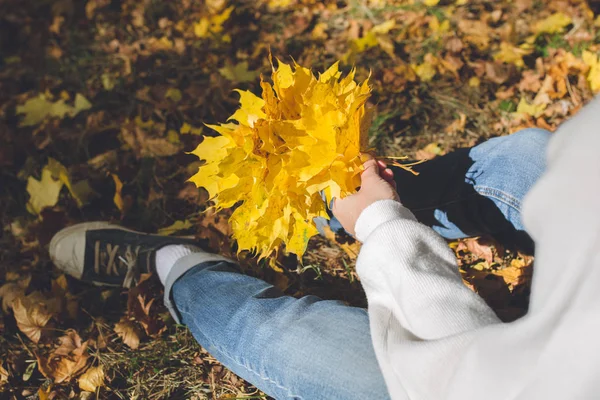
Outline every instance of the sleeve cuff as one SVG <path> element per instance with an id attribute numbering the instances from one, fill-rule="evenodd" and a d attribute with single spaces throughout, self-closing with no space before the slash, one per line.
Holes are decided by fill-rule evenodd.
<path id="1" fill-rule="evenodd" d="M 362 211 L 357 220 L 355 227 L 356 238 L 363 243 L 369 235 L 379 226 L 389 221 L 397 219 L 407 219 L 415 221 L 417 220 L 410 210 L 405 207 L 399 202 L 395 200 L 379 200 L 370 205 Z"/>

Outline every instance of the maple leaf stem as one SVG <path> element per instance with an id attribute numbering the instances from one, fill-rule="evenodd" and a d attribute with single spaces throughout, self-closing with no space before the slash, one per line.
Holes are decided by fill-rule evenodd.
<path id="1" fill-rule="evenodd" d="M 389 161 L 389 164 L 400 168 L 411 173 L 416 176 L 418 176 L 419 172 L 414 171 L 412 167 L 423 163 L 428 160 L 421 160 L 408 163 L 401 163 L 395 160 L 400 160 L 407 159 L 407 156 L 384 156 L 379 159 L 381 159 L 385 161 Z"/>
<path id="2" fill-rule="evenodd" d="M 36 356 L 35 354 L 24 341 L 21 336 L 21 335 L 17 333 L 15 336 L 17 337 L 25 349 L 29 354 L 31 357 L 35 358 Z"/>

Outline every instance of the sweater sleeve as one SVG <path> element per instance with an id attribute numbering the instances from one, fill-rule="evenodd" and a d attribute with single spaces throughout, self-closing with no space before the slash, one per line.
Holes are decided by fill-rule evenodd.
<path id="1" fill-rule="evenodd" d="M 453 254 L 442 238 L 429 228 L 417 222 L 413 215 L 397 201 L 379 201 L 366 208 L 359 217 L 355 230 L 363 246 L 357 262 L 357 270 L 368 298 L 370 323 L 373 346 L 392 399 L 430 400 L 447 399 L 451 400 L 482 399 L 488 400 L 569 398 L 586 399 L 597 398 L 600 391 L 600 342 L 597 338 L 600 327 L 600 291 L 600 215 L 598 209 L 600 194 L 600 158 L 597 154 L 600 144 L 600 98 L 596 98 L 574 118 L 561 126 L 550 142 L 546 171 L 524 200 L 523 220 L 536 245 L 536 264 L 528 313 L 513 323 L 501 323 L 480 297 L 463 286 Z"/>
<path id="2" fill-rule="evenodd" d="M 480 297 L 465 286 L 460 275 L 454 254 L 443 239 L 430 228 L 418 222 L 412 213 L 398 202 L 391 200 L 384 200 L 373 204 L 363 211 L 358 220 L 355 228 L 358 239 L 364 243 L 357 262 L 357 269 L 368 298 L 370 317 L 376 320 L 376 327 L 399 325 L 408 337 L 424 340 L 434 340 L 499 322 L 495 314 Z"/>

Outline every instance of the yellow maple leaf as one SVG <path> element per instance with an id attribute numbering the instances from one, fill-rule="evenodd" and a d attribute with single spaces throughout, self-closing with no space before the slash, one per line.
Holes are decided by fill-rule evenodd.
<path id="1" fill-rule="evenodd" d="M 447 19 L 440 23 L 440 22 L 437 17 L 433 17 L 430 21 L 429 23 L 429 27 L 431 30 L 433 34 L 438 36 L 442 35 L 450 30 L 450 21 L 451 20 Z"/>
<path id="2" fill-rule="evenodd" d="M 562 32 L 564 28 L 568 25 L 572 23 L 572 18 L 565 14 L 561 12 L 557 12 L 542 20 L 535 23 L 533 27 L 533 31 L 538 35 L 545 33 L 557 33 Z"/>
<path id="3" fill-rule="evenodd" d="M 217 210 L 238 205 L 230 218 L 233 236 L 237 241 L 239 250 L 255 251 L 261 258 L 267 256 L 284 244 L 287 251 L 302 256 L 309 239 L 318 232 L 312 220 L 317 217 L 327 217 L 323 193 L 327 202 L 354 193 L 359 184 L 362 167 L 361 152 L 365 151 L 368 111 L 364 106 L 371 92 L 367 81 L 357 84 L 354 69 L 344 78 L 337 62 L 317 77 L 308 69 L 296 64 L 292 66 L 279 61 L 277 68 L 272 68 L 272 84 L 261 79 L 262 94 L 261 98 L 248 91 L 240 91 L 240 108 L 228 119 L 237 122 L 209 126 L 221 135 L 214 137 L 205 137 L 202 143 L 192 152 L 205 162 L 189 180 L 206 189 Z"/>
<path id="4" fill-rule="evenodd" d="M 171 235 L 183 230 L 189 229 L 193 226 L 191 222 L 190 221 L 186 219 L 187 220 L 178 220 L 176 221 L 171 225 L 167 227 L 159 229 L 157 233 L 160 235 L 166 236 Z"/>
<path id="5" fill-rule="evenodd" d="M 582 54 L 582 58 L 585 64 L 590 68 L 587 77 L 587 79 L 593 92 L 596 93 L 600 92 L 600 64 L 598 55 L 586 50 Z"/>
<path id="6" fill-rule="evenodd" d="M 202 127 L 197 128 L 193 126 L 186 122 L 181 126 L 180 130 L 180 134 L 182 134 L 201 135 L 203 131 Z"/>
<path id="7" fill-rule="evenodd" d="M 112 177 L 115 185 L 115 193 L 113 197 L 113 201 L 114 203 L 121 212 L 123 212 L 124 208 L 124 201 L 122 197 L 122 192 L 123 184 L 119 177 L 115 174 L 111 174 Z"/>
<path id="8" fill-rule="evenodd" d="M 268 7 L 271 9 L 285 8 L 289 7 L 292 3 L 292 0 L 268 0 Z"/>
<path id="9" fill-rule="evenodd" d="M 524 64 L 523 56 L 530 54 L 533 50 L 528 50 L 518 47 L 516 47 L 511 44 L 507 42 L 501 42 L 500 46 L 500 50 L 493 55 L 494 60 L 503 62 L 508 63 L 512 63 L 518 67 L 522 67 L 526 64 Z"/>
<path id="10" fill-rule="evenodd" d="M 246 60 L 235 65 L 228 64 L 224 67 L 219 69 L 219 73 L 224 77 L 229 80 L 233 82 L 249 82 L 257 78 L 261 73 L 257 71 L 252 71 L 248 70 L 248 63 Z"/>
<path id="11" fill-rule="evenodd" d="M 73 184 L 71 180 L 70 176 L 66 167 L 56 160 L 52 158 L 49 158 L 46 168 L 52 173 L 52 177 L 62 182 L 67 188 L 79 207 L 82 207 L 94 193 L 87 180 L 82 180 Z"/>
<path id="12" fill-rule="evenodd" d="M 516 114 L 525 114 L 537 118 L 543 113 L 546 108 L 546 104 L 529 104 L 526 99 L 522 97 L 517 107 Z"/>
<path id="13" fill-rule="evenodd" d="M 201 18 L 198 22 L 194 24 L 194 33 L 196 37 L 201 38 L 206 38 L 213 34 L 217 34 L 223 32 L 223 25 L 229 18 L 231 14 L 234 9 L 234 6 L 231 6 L 222 11 L 222 12 L 209 17 L 205 17 Z"/>
<path id="14" fill-rule="evenodd" d="M 393 58 L 395 57 L 393 48 L 393 44 L 389 39 L 388 34 L 395 26 L 395 20 L 389 20 L 377 25 L 364 33 L 362 37 L 352 40 L 350 44 L 352 48 L 343 56 L 343 61 L 347 62 L 349 58 L 355 54 L 361 53 L 374 47 L 379 46 L 389 55 Z"/>
<path id="15" fill-rule="evenodd" d="M 74 117 L 80 112 L 91 108 L 91 103 L 82 95 L 78 93 L 75 97 L 73 106 L 66 103 L 64 98 L 54 102 L 50 101 L 45 94 L 41 94 L 37 97 L 28 100 L 22 105 L 16 107 L 16 113 L 25 115 L 24 119 L 20 122 L 20 126 L 33 126 L 42 122 L 49 117 L 57 117 L 62 119 L 66 116 Z"/>
<path id="16" fill-rule="evenodd" d="M 469 86 L 474 87 L 479 87 L 481 83 L 481 81 L 478 77 L 474 76 L 470 78 L 468 82 Z"/>
<path id="17" fill-rule="evenodd" d="M 437 72 L 436 67 L 437 61 L 432 54 L 428 53 L 425 57 L 422 64 L 411 64 L 411 66 L 415 72 L 423 82 L 428 82 L 432 80 L 435 76 Z"/>
<path id="18" fill-rule="evenodd" d="M 63 186 L 63 182 L 60 180 L 55 180 L 52 176 L 52 172 L 48 167 L 44 167 L 41 174 L 41 178 L 39 181 L 32 177 L 28 178 L 26 189 L 30 196 L 27 208 L 32 214 L 38 215 L 44 208 L 54 206 L 58 201 L 60 192 Z"/>
<path id="19" fill-rule="evenodd" d="M 423 3 L 424 4 L 429 7 L 431 7 L 435 6 L 439 4 L 440 0 L 424 0 Z"/>

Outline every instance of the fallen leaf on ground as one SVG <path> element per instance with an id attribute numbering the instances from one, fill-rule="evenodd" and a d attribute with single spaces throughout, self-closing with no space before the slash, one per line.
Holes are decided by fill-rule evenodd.
<path id="1" fill-rule="evenodd" d="M 219 69 L 219 73 L 224 77 L 229 80 L 233 82 L 250 82 L 257 78 L 261 73 L 258 71 L 248 71 L 248 63 L 246 60 L 235 65 L 228 64 L 224 67 Z"/>
<path id="2" fill-rule="evenodd" d="M 53 315 L 47 308 L 45 304 L 35 300 L 34 296 L 31 295 L 17 298 L 12 304 L 14 316 L 18 327 L 27 337 L 35 343 L 38 343 L 46 326 Z"/>
<path id="3" fill-rule="evenodd" d="M 119 177 L 115 174 L 111 174 L 112 177 L 115 185 L 115 193 L 113 197 L 113 201 L 115 205 L 119 210 L 119 211 L 123 212 L 124 208 L 124 202 L 122 196 L 122 192 L 123 184 Z"/>
<path id="4" fill-rule="evenodd" d="M 475 87 L 475 88 L 480 86 L 481 82 L 481 81 L 478 77 L 474 76 L 469 79 L 468 83 L 470 87 Z"/>
<path id="5" fill-rule="evenodd" d="M 52 380 L 56 383 L 60 383 L 71 379 L 85 369 L 89 356 L 87 351 L 88 345 L 88 341 L 83 342 L 77 333 L 73 330 L 69 330 L 66 335 L 60 338 L 60 346 L 46 358 L 38 355 L 38 363 L 40 371 L 44 376 Z"/>
<path id="6" fill-rule="evenodd" d="M 512 44 L 505 42 L 501 42 L 500 46 L 500 50 L 493 55 L 494 60 L 503 62 L 507 63 L 511 63 L 519 67 L 524 67 L 524 63 L 523 56 L 530 54 L 533 50 L 525 50 L 521 48 L 513 46 Z"/>
<path id="7" fill-rule="evenodd" d="M 596 93 L 600 92 L 600 64 L 598 55 L 586 50 L 582 53 L 582 57 L 585 64 L 589 66 L 589 71 L 587 75 L 587 79 L 593 92 Z"/>
<path id="8" fill-rule="evenodd" d="M 76 331 L 72 329 L 68 329 L 65 336 L 59 337 L 59 347 L 54 350 L 54 355 L 67 356 L 76 349 L 82 346 L 82 341 L 80 337 Z"/>
<path id="9" fill-rule="evenodd" d="M 55 391 L 53 394 L 52 385 L 51 383 L 45 390 L 43 386 L 38 389 L 37 393 L 39 400 L 51 400 L 55 398 L 56 394 Z M 54 396 L 50 397 L 51 393 Z"/>
<path id="10" fill-rule="evenodd" d="M 234 8 L 232 5 L 219 14 L 214 15 L 210 17 L 204 17 L 199 20 L 194 26 L 194 33 L 196 37 L 201 38 L 206 38 L 213 34 L 217 34 L 223 31 L 223 25 L 229 18 Z"/>
<path id="11" fill-rule="evenodd" d="M 90 367 L 85 373 L 80 376 L 78 381 L 80 389 L 90 392 L 96 392 L 96 390 L 104 385 L 105 374 L 102 365 L 95 367 Z"/>
<path id="12" fill-rule="evenodd" d="M 474 45 L 481 50 L 488 49 L 490 41 L 493 36 L 492 30 L 488 24 L 483 21 L 477 20 L 471 20 L 461 19 L 458 23 L 458 30 L 464 34 L 463 39 L 466 42 Z"/>
<path id="13" fill-rule="evenodd" d="M 67 104 L 64 99 L 53 102 L 48 100 L 46 95 L 41 94 L 37 97 L 30 99 L 20 106 L 16 106 L 16 113 L 25 115 L 24 119 L 21 121 L 20 126 L 31 126 L 39 124 L 49 117 L 57 117 L 62 119 L 66 116 L 74 117 L 80 112 L 91 108 L 91 103 L 82 95 L 78 93 L 75 98 L 73 106 Z"/>
<path id="14" fill-rule="evenodd" d="M 561 12 L 558 12 L 534 24 L 533 30 L 537 35 L 544 33 L 556 33 L 561 32 L 568 25 L 572 23 L 572 18 Z"/>
<path id="15" fill-rule="evenodd" d="M 415 72 L 423 82 L 428 82 L 432 80 L 435 76 L 437 72 L 436 68 L 437 62 L 436 58 L 431 54 L 427 54 L 424 59 L 423 63 L 419 64 L 415 64 L 411 65 Z"/>
<path id="16" fill-rule="evenodd" d="M 93 192 L 87 180 L 82 180 L 74 184 L 72 184 L 67 168 L 58 161 L 52 158 L 49 158 L 46 168 L 51 171 L 53 178 L 57 179 L 63 183 L 67 188 L 79 207 L 82 207 L 89 199 L 92 196 Z"/>
<path id="17" fill-rule="evenodd" d="M 165 98 L 169 99 L 176 103 L 180 102 L 182 98 L 182 94 L 180 90 L 176 88 L 170 88 L 166 91 L 165 96 Z"/>
<path id="18" fill-rule="evenodd" d="M 185 123 L 181 126 L 180 130 L 180 134 L 190 134 L 199 136 L 202 135 L 203 129 L 202 127 L 197 128 L 187 123 Z"/>
<path id="19" fill-rule="evenodd" d="M 30 196 L 29 202 L 27 204 L 27 208 L 32 214 L 39 215 L 42 210 L 47 207 L 52 207 L 57 204 L 63 184 L 60 180 L 56 180 L 52 178 L 52 172 L 47 167 L 43 167 L 41 175 L 41 179 L 39 181 L 30 176 L 28 179 L 26 189 Z"/>
<path id="20" fill-rule="evenodd" d="M 442 149 L 437 142 L 434 142 L 429 144 L 422 149 L 418 150 L 415 154 L 415 157 L 419 160 L 425 160 L 432 159 L 444 153 Z"/>
<path id="21" fill-rule="evenodd" d="M 336 239 L 336 235 L 331 229 L 328 225 L 323 228 L 325 237 L 333 243 L 335 243 L 345 252 L 349 259 L 355 262 L 358 256 L 361 247 L 361 243 L 357 241 L 346 243 L 339 243 Z"/>
<path id="22" fill-rule="evenodd" d="M 507 285 L 512 289 L 516 286 L 531 278 L 532 274 L 532 267 L 531 269 L 532 257 L 524 258 L 520 257 L 512 260 L 509 266 L 491 272 L 495 275 L 502 277 Z"/>
<path id="23" fill-rule="evenodd" d="M 174 155 L 180 152 L 182 147 L 181 144 L 170 142 L 166 137 L 156 137 L 157 132 L 153 130 L 146 131 L 146 129 L 139 126 L 132 126 L 128 124 L 121 129 L 121 135 L 125 143 L 130 146 L 137 156 L 138 158 L 147 157 L 165 157 Z"/>
<path id="24" fill-rule="evenodd" d="M 8 382 L 9 375 L 8 371 L 4 368 L 1 361 L 0 362 L 0 387 L 1 387 Z"/>
<path id="25" fill-rule="evenodd" d="M 180 231 L 188 229 L 192 227 L 192 223 L 188 220 L 179 220 L 177 221 L 176 221 L 171 225 L 167 227 L 159 229 L 158 232 L 159 235 L 164 235 L 166 236 L 171 235 Z"/>
<path id="26" fill-rule="evenodd" d="M 462 241 L 466 246 L 467 250 L 469 251 L 478 258 L 485 260 L 488 264 L 492 264 L 494 260 L 494 256 L 492 248 L 490 245 L 484 242 L 479 238 L 469 238 Z"/>
<path id="27" fill-rule="evenodd" d="M 546 108 L 546 104 L 529 104 L 526 99 L 522 97 L 517 107 L 516 114 L 523 114 L 535 117 L 539 117 L 543 113 Z"/>
<path id="28" fill-rule="evenodd" d="M 343 61 L 346 62 L 353 56 L 379 45 L 391 58 L 395 58 L 393 43 L 388 36 L 389 31 L 395 27 L 395 20 L 389 20 L 385 22 L 375 26 L 371 29 L 363 33 L 362 37 L 355 39 L 351 41 L 351 49 L 343 56 Z"/>
<path id="29" fill-rule="evenodd" d="M 135 322 L 131 321 L 126 317 L 124 317 L 115 325 L 114 330 L 127 346 L 134 350 L 139 347 L 140 341 L 142 334 L 139 327 Z"/>
<path id="30" fill-rule="evenodd" d="M 8 282 L 0 287 L 0 298 L 2 298 L 2 309 L 6 314 L 11 307 L 12 307 L 12 303 L 18 298 L 24 296 L 27 289 L 31 280 L 31 275 L 26 275 L 25 277 L 21 277 L 17 280 Z"/>
<path id="31" fill-rule="evenodd" d="M 449 134 L 450 135 L 455 135 L 455 134 L 463 132 L 465 129 L 467 118 L 466 114 L 462 113 L 459 112 L 459 114 L 458 118 L 453 121 L 450 125 L 446 127 L 445 132 Z"/>

